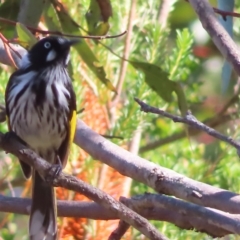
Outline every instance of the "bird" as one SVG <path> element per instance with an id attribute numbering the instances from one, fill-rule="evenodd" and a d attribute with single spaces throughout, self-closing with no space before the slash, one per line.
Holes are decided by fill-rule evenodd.
<path id="1" fill-rule="evenodd" d="M 70 146 L 75 134 L 76 126 L 76 98 L 71 79 L 67 70 L 67 66 L 70 59 L 70 50 L 71 46 L 78 43 L 78 39 L 67 39 L 63 37 L 55 36 L 48 36 L 35 43 L 23 57 L 20 66 L 10 77 L 6 87 L 5 96 L 6 114 L 9 130 L 13 132 L 24 141 L 29 148 L 34 151 L 41 157 L 52 164 L 58 164 L 62 169 L 66 164 Z M 57 217 L 56 200 L 54 188 L 46 183 L 37 171 L 20 159 L 19 160 L 23 173 L 26 178 L 32 177 L 32 200 L 29 223 L 29 238 L 32 240 L 53 240 L 57 239 Z"/>

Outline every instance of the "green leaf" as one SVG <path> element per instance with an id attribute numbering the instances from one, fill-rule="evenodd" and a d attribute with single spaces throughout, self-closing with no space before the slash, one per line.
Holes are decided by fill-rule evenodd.
<path id="1" fill-rule="evenodd" d="M 3 239 L 8 240 L 14 240 L 15 236 L 16 237 L 14 234 L 13 235 L 9 229 L 3 228 L 1 231 L 1 237 L 3 237 Z"/>
<path id="2" fill-rule="evenodd" d="M 149 86 L 151 88 L 163 99 L 167 102 L 171 102 L 172 100 L 172 93 L 175 92 L 177 96 L 178 100 L 178 105 L 182 115 L 185 115 L 187 110 L 187 104 L 185 96 L 181 86 L 179 83 L 169 80 L 168 75 L 168 74 L 159 67 L 153 64 L 148 63 L 144 62 L 133 61 L 129 61 L 132 66 L 137 69 L 141 70 L 145 75 L 145 81 Z"/>
<path id="3" fill-rule="evenodd" d="M 22 24 L 18 22 L 16 25 L 16 29 L 18 37 L 19 43 L 24 47 L 28 49 L 34 45 L 37 41 L 37 40 L 33 34 Z"/>
<path id="4" fill-rule="evenodd" d="M 89 35 L 90 34 L 99 36 L 106 35 L 110 27 L 109 23 L 108 22 L 109 17 L 112 16 L 112 9 L 111 4 L 109 0 L 100 0 L 102 1 L 95 0 L 91 0 L 89 8 L 85 16 L 87 22 Z"/>
<path id="5" fill-rule="evenodd" d="M 57 31 L 62 32 L 62 30 L 60 22 L 56 11 L 53 5 L 49 2 L 46 3 L 43 12 L 43 16 L 46 24 L 49 30 L 53 31 Z"/>
<path id="6" fill-rule="evenodd" d="M 60 24 L 64 32 L 66 33 L 75 35 L 80 34 L 80 29 L 79 31 L 80 26 L 74 21 L 68 13 L 67 11 L 61 3 L 56 1 L 53 1 L 52 5 L 54 8 L 58 18 L 60 22 Z"/>
<path id="7" fill-rule="evenodd" d="M 178 106 L 180 111 L 183 117 L 184 116 L 185 116 L 187 112 L 188 108 L 188 107 L 185 95 L 182 87 L 180 83 L 175 82 L 171 81 L 174 83 L 174 90 L 177 96 L 178 100 Z"/>
<path id="8" fill-rule="evenodd" d="M 10 20 L 16 20 L 18 12 L 19 12 L 20 2 L 19 0 L 6 0 L 8 1 L 4 1 L 0 6 L 0 15 L 2 18 L 6 18 Z"/>
<path id="9" fill-rule="evenodd" d="M 101 82 L 107 86 L 107 88 L 115 92 L 117 92 L 115 88 L 112 84 L 109 79 L 106 78 L 106 74 L 104 69 L 100 64 L 100 63 L 88 45 L 84 39 L 80 39 L 79 43 L 75 45 L 74 46 L 74 47 L 80 55 L 81 57 L 88 66 L 99 79 Z M 54 2 L 53 4 L 61 24 L 61 26 L 64 32 L 67 33 L 78 35 L 81 33 L 79 29 L 79 25 L 72 19 L 63 6 L 58 2 Z"/>
<path id="10" fill-rule="evenodd" d="M 1 18 L 4 18 L 10 20 L 16 21 L 19 10 L 20 5 L 20 1 L 18 0 L 6 0 L 8 1 L 4 1 L 0 6 L 0 14 Z M 15 30 L 15 26 L 12 26 L 7 23 L 6 23 L 3 21 L 1 21 L 0 24 L 1 33 L 7 38 L 11 38 L 14 36 Z"/>
<path id="11" fill-rule="evenodd" d="M 108 89 L 114 92 L 116 92 L 116 90 L 114 86 L 112 84 L 110 80 L 106 78 L 106 74 L 104 69 L 103 66 L 101 66 L 98 60 L 93 53 L 89 47 L 86 43 L 86 42 L 81 40 L 80 43 L 74 46 L 79 54 L 80 54 L 83 60 L 99 79 Z"/>

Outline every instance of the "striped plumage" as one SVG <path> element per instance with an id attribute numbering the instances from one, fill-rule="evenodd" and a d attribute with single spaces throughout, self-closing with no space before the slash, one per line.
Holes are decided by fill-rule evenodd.
<path id="1" fill-rule="evenodd" d="M 63 167 L 65 166 L 68 155 L 69 146 L 72 140 L 75 131 L 76 119 L 76 106 L 75 95 L 72 86 L 71 80 L 66 69 L 69 58 L 69 54 L 70 46 L 76 42 L 57 37 L 48 37 L 41 40 L 33 46 L 27 54 L 23 57 L 22 64 L 18 70 L 13 73 L 9 80 L 6 90 L 5 100 L 9 129 L 13 131 L 29 145 L 29 147 L 35 151 L 43 158 L 53 164 L 58 163 L 57 158 L 61 160 Z M 32 204 L 29 225 L 29 231 L 30 239 L 35 240 L 53 240 L 57 238 L 56 203 L 54 189 L 46 184 L 37 172 L 33 171 L 33 183 Z M 20 160 L 21 166 L 24 173 L 25 177 L 30 178 L 32 171 L 30 166 Z"/>

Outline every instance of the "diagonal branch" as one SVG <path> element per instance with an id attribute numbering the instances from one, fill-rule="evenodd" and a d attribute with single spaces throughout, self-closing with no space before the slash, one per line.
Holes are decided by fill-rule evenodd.
<path id="1" fill-rule="evenodd" d="M 141 153 L 161 147 L 167 144 L 172 143 L 178 140 L 182 139 L 186 137 L 186 132 L 184 131 L 180 131 L 164 138 L 162 138 L 158 140 L 147 143 L 146 145 L 140 148 L 140 153 Z M 223 115 L 219 116 L 221 115 L 214 116 L 213 118 L 207 119 L 203 121 L 204 124 L 208 124 L 211 128 L 216 127 L 217 127 L 226 123 L 229 121 L 233 120 L 235 116 L 239 116 L 239 113 L 236 111 L 229 114 Z M 188 134 L 190 137 L 195 136 L 201 133 L 202 132 L 198 129 L 189 127 L 188 130 Z"/>
<path id="2" fill-rule="evenodd" d="M 135 101 L 141 106 L 141 110 L 147 113 L 153 113 L 162 116 L 166 117 L 173 120 L 175 122 L 185 123 L 186 124 L 199 130 L 203 131 L 216 138 L 229 144 L 235 148 L 237 149 L 238 154 L 240 154 L 240 143 L 231 138 L 222 134 L 210 127 L 199 121 L 192 115 L 190 111 L 187 112 L 186 116 L 183 117 L 174 115 L 157 108 L 150 106 L 137 98 L 135 98 Z"/>
<path id="3" fill-rule="evenodd" d="M 190 3 L 197 14 L 202 24 L 203 28 L 208 32 L 211 37 L 212 40 L 223 56 L 232 66 L 239 77 L 240 75 L 240 60 L 239 49 L 232 39 L 221 24 L 216 17 L 213 9 L 210 4 L 208 0 L 188 0 L 189 4 Z"/>
<path id="4" fill-rule="evenodd" d="M 202 121 L 203 123 L 208 125 L 213 128 L 215 128 L 233 119 L 234 119 L 234 117 L 238 115 L 238 111 L 231 111 L 231 113 L 227 114 L 226 113 L 226 112 L 229 108 L 231 106 L 237 102 L 239 101 L 239 91 L 233 95 L 225 104 L 220 110 L 219 112 L 215 114 L 212 118 L 206 119 Z M 140 153 L 142 153 L 154 149 L 181 139 L 187 136 L 185 131 L 180 131 L 182 132 L 175 133 L 171 135 L 161 139 L 154 141 L 148 143 L 140 148 Z M 192 128 L 188 128 L 188 135 L 190 136 L 194 136 L 200 133 L 201 131 L 197 129 Z"/>
<path id="5" fill-rule="evenodd" d="M 159 192 L 169 195 L 173 195 L 181 199 L 198 204 L 203 206 L 210 207 L 231 213 L 240 213 L 240 195 L 232 192 L 205 184 L 186 177 L 171 170 L 160 166 L 133 154 L 114 144 L 105 139 L 93 131 L 82 122 L 79 120 L 77 124 L 77 130 L 75 136 L 75 143 L 88 153 L 94 158 L 112 167 L 124 175 L 132 178 L 149 186 Z"/>
<path id="6" fill-rule="evenodd" d="M 120 219 L 118 226 L 111 234 L 108 239 L 109 240 L 121 240 L 124 235 L 127 231 L 129 229 L 130 225 L 125 222 L 121 220 Z"/>
<path id="7" fill-rule="evenodd" d="M 38 156 L 35 152 L 26 147 L 23 142 L 17 135 L 11 132 L 4 134 L 0 133 L 0 147 L 4 150 L 15 155 L 17 157 L 33 167 L 38 171 L 40 175 L 50 183 L 55 186 L 62 187 L 83 194 L 87 197 L 96 202 L 115 213 L 120 219 L 126 222 L 138 230 L 147 237 L 151 239 L 160 240 L 166 240 L 167 238 L 157 231 L 148 221 L 148 220 L 142 217 L 124 205 L 102 191 L 80 180 L 73 176 L 60 172 L 56 177 L 56 173 L 59 167 L 51 164 L 46 161 Z"/>
<path id="8" fill-rule="evenodd" d="M 77 124 L 77 128 L 75 138 L 75 143 L 86 151 L 94 158 L 112 167 L 124 175 L 128 176 L 149 186 L 156 190 L 158 192 L 176 196 L 177 197 L 200 205 L 214 208 L 231 213 L 240 213 L 239 204 L 240 206 L 240 195 L 236 194 L 232 192 L 208 185 L 188 178 L 171 170 L 167 169 L 135 155 L 112 143 L 96 133 L 79 120 Z"/>

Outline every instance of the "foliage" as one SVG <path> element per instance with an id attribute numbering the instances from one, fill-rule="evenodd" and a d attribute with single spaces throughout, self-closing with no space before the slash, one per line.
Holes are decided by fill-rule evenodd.
<path id="1" fill-rule="evenodd" d="M 212 68 L 212 64 L 222 62 L 221 56 L 215 50 L 208 39 L 203 47 L 209 50 L 210 54 L 201 59 L 197 53 L 198 42 L 194 35 L 193 23 L 196 19 L 192 17 L 194 12 L 189 13 L 189 17 L 183 16 L 186 11 L 177 9 L 189 9 L 189 4 L 184 1 L 176 1 L 176 5 L 172 5 L 168 26 L 164 29 L 157 21 L 159 1 L 137 1 L 133 29 L 131 33 L 131 47 L 129 51 L 128 67 L 122 90 L 119 94 L 119 100 L 116 105 L 111 107 L 119 77 L 122 73 L 120 69 L 124 46 L 124 37 L 94 41 L 81 39 L 81 43 L 72 51 L 71 71 L 76 92 L 78 109 L 89 108 L 89 102 L 85 97 L 86 89 L 90 88 L 97 100 L 97 104 L 104 108 L 107 116 L 104 121 L 109 118 L 109 125 L 107 135 L 122 137 L 111 140 L 124 147 L 130 143 L 136 131 L 142 131 L 141 148 L 157 140 L 166 138 L 180 132 L 184 132 L 184 126 L 149 114 L 142 113 L 133 98 L 137 97 L 153 106 L 157 106 L 175 114 L 184 114 L 189 107 L 200 120 L 214 117 L 233 93 L 232 88 L 224 97 L 219 91 L 221 67 Z M 234 149 L 203 134 L 193 137 L 188 137 L 185 133 L 183 138 L 172 140 L 167 144 L 148 151 L 141 151 L 140 155 L 151 161 L 185 175 L 196 180 L 236 192 L 240 192 L 240 170 L 238 157 Z M 49 1 L 43 10 L 43 16 L 41 21 L 49 30 L 78 35 L 86 35 L 88 31 L 94 34 L 103 34 L 109 29 L 109 35 L 122 33 L 126 28 L 130 1 L 111 1 L 113 15 L 104 22 L 101 16 L 102 12 L 97 8 L 95 1 L 81 1 L 65 0 L 60 2 L 54 1 Z M 79 153 L 74 146 L 70 161 L 77 174 L 88 173 L 85 180 L 96 186 L 100 186 L 98 182 L 101 177 L 99 166 L 88 156 Z M 0 213 L 0 220 L 0 235 L 5 239 L 19 239 L 20 233 L 23 239 L 27 239 L 27 230 L 16 226 L 27 226 L 27 217 Z M 19 179 L 21 186 L 14 185 L 14 191 L 19 195 L 26 191 L 27 186 L 23 186 L 20 170 L 15 158 L 10 158 L 1 152 L 1 166 L 0 170 L 1 182 Z M 210 239 L 204 234 L 180 229 L 168 223 L 161 223 L 154 221 L 153 224 L 157 226 L 161 232 L 171 239 Z M 219 125 L 219 130 L 235 138 L 239 138 L 238 121 L 234 120 L 227 123 Z M 1 16 L 13 20 L 17 20 L 17 12 L 13 11 L 7 14 L 6 8 L 15 6 L 19 6 L 20 0 L 9 1 L 0 4 L 0 13 L 6 12 Z M 1 66 L 0 102 L 4 102 L 4 92 L 6 84 L 12 69 Z M 131 195 L 154 191 L 139 182 L 134 182 L 131 189 Z M 9 38 L 13 37 L 16 29 L 0 22 L 3 35 Z M 22 26 L 18 25 L 17 31 L 21 40 L 32 41 L 29 35 L 25 35 Z M 89 221 L 86 229 L 93 233 L 96 229 L 93 221 Z M 11 191 L 0 184 L 1 194 L 11 195 Z M 229 112 L 237 111 L 239 107 L 237 103 L 229 108 Z M 131 239 L 143 239 L 135 230 Z M 96 102 L 91 102 L 92 110 L 87 114 L 93 114 Z M 1 123 L 0 130 L 7 131 L 7 126 Z M 93 122 L 104 112 L 94 114 Z M 93 20 L 89 14 L 90 10 L 94 12 Z M 78 167 L 81 158 L 85 159 Z M 84 112 L 78 116 L 84 118 Z M 177 22 L 181 17 L 181 25 Z M 239 35 L 239 27 L 235 34 Z M 69 167 L 68 171 L 74 171 Z M 239 26 L 239 21 L 235 24 Z"/>

